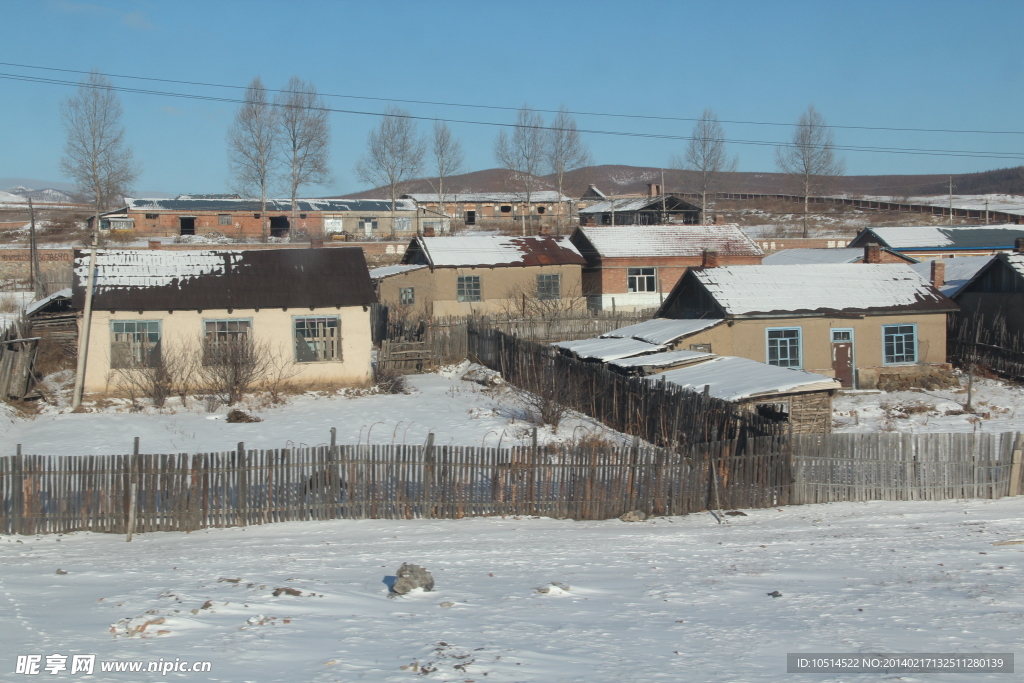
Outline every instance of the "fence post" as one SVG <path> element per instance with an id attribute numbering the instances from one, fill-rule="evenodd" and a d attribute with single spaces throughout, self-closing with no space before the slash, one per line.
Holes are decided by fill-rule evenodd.
<path id="1" fill-rule="evenodd" d="M 239 442 L 237 446 L 237 451 L 236 460 L 238 472 L 238 502 L 239 520 L 240 526 L 248 526 L 247 485 L 247 474 L 244 442 Z"/>
<path id="2" fill-rule="evenodd" d="M 1019 494 L 1019 490 L 1021 474 L 1022 446 L 1022 434 L 1017 432 L 1012 453 L 1009 488 L 1009 496 L 1015 496 Z"/>
<path id="3" fill-rule="evenodd" d="M 330 448 L 328 452 L 327 482 L 328 482 L 330 494 L 333 503 L 330 507 L 331 514 L 331 518 L 339 518 L 341 502 L 342 484 L 337 445 L 337 432 L 336 427 L 331 427 L 330 432 Z"/>
<path id="4" fill-rule="evenodd" d="M 24 534 L 24 465 L 22 453 L 22 446 L 19 442 L 16 447 L 16 453 L 13 465 L 13 484 L 12 517 L 12 534 Z"/>
<path id="5" fill-rule="evenodd" d="M 128 516 L 126 524 L 126 542 L 130 542 L 135 528 L 136 520 L 137 494 L 137 478 L 138 462 L 140 450 L 140 437 L 134 437 L 133 454 L 130 465 L 130 482 L 129 499 Z"/>
<path id="6" fill-rule="evenodd" d="M 432 518 L 434 510 L 431 503 L 432 493 L 432 485 L 434 470 L 434 444 L 435 436 L 433 432 L 429 432 L 427 438 L 424 454 L 424 509 L 423 507 L 424 515 L 428 518 Z"/>

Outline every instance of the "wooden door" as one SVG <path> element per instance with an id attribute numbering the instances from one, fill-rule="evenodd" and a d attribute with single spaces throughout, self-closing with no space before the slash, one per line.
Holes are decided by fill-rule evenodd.
<path id="1" fill-rule="evenodd" d="M 852 330 L 832 330 L 832 360 L 834 375 L 844 388 L 852 388 L 854 384 L 854 369 L 853 336 Z"/>

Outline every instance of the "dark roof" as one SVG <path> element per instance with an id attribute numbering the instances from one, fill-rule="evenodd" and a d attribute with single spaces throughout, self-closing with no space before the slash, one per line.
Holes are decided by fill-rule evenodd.
<path id="1" fill-rule="evenodd" d="M 955 226 L 877 226 L 866 228 L 850 243 L 849 247 L 862 247 L 869 243 L 875 243 L 900 251 L 924 250 L 929 251 L 946 251 L 992 249 L 1013 250 L 1016 238 L 1024 238 L 1024 226 L 1008 224 L 1009 225 Z"/>
<path id="2" fill-rule="evenodd" d="M 199 195 L 170 199 L 148 198 L 127 198 L 128 209 L 134 211 L 177 211 L 260 212 L 264 210 L 259 200 L 212 198 Z M 391 212 L 391 200 L 365 199 L 301 199 L 296 201 L 298 210 L 305 212 L 343 212 L 350 211 L 373 212 Z M 266 211 L 284 212 L 293 210 L 289 199 L 267 199 Z M 402 211 L 415 211 L 415 204 L 410 200 L 397 200 L 396 209 Z"/>
<path id="3" fill-rule="evenodd" d="M 165 251 L 161 250 L 99 250 L 97 256 L 97 276 L 94 294 L 94 308 L 102 310 L 183 310 L 326 307 L 368 305 L 377 301 L 361 248 L 226 250 Z M 76 250 L 72 300 L 74 308 L 83 309 L 89 260 L 88 250 Z"/>

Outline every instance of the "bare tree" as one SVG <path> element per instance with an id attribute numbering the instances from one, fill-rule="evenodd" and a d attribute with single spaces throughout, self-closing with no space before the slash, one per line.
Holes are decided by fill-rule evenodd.
<path id="1" fill-rule="evenodd" d="M 201 338 L 195 364 L 197 381 L 207 391 L 217 396 L 228 405 L 234 405 L 253 387 L 262 383 L 277 370 L 274 351 L 267 343 L 254 340 L 251 335 L 242 334 L 232 337 L 219 339 L 208 337 Z"/>
<path id="2" fill-rule="evenodd" d="M 236 191 L 246 196 L 258 196 L 260 201 L 262 225 L 262 236 L 265 242 L 269 234 L 267 211 L 267 197 L 278 165 L 277 148 L 280 134 L 277 110 L 268 102 L 267 91 L 261 79 L 258 75 L 251 82 L 246 90 L 244 102 L 236 114 L 234 123 L 227 136 L 229 163 Z"/>
<path id="3" fill-rule="evenodd" d="M 395 229 L 395 216 L 397 199 L 405 183 L 420 172 L 426 150 L 425 142 L 418 133 L 415 122 L 408 111 L 390 104 L 378 127 L 369 133 L 366 154 L 358 163 L 355 170 L 358 177 L 365 182 L 374 185 L 388 185 L 391 202 L 392 236 Z"/>
<path id="4" fill-rule="evenodd" d="M 777 165 L 780 171 L 789 174 L 799 183 L 804 200 L 803 237 L 809 237 L 808 220 L 808 208 L 810 195 L 826 186 L 837 177 L 843 175 L 845 168 L 844 162 L 836 157 L 833 131 L 828 126 L 824 117 L 810 104 L 797 122 L 791 143 L 777 148 Z"/>
<path id="5" fill-rule="evenodd" d="M 285 176 L 290 190 L 291 210 L 291 223 L 294 228 L 298 218 L 297 198 L 299 187 L 310 184 L 324 184 L 330 181 L 328 154 L 330 141 L 330 128 L 327 110 L 313 83 L 303 81 L 297 76 L 292 76 L 276 98 L 282 162 L 287 169 Z"/>
<path id="6" fill-rule="evenodd" d="M 734 172 L 739 159 L 726 154 L 724 132 L 716 114 L 708 107 L 695 125 L 684 156 L 674 156 L 670 164 L 674 169 L 696 171 L 697 176 L 698 190 L 701 195 L 701 222 L 707 222 L 707 195 L 714 190 L 724 174 Z"/>
<path id="7" fill-rule="evenodd" d="M 518 112 L 512 134 L 508 135 L 504 129 L 499 132 L 494 144 L 494 151 L 496 159 L 501 166 L 513 173 L 514 180 L 518 182 L 524 190 L 526 203 L 526 214 L 521 214 L 523 235 L 527 234 L 527 218 L 531 213 L 531 204 L 532 194 L 537 182 L 537 175 L 543 166 L 546 144 L 546 138 L 543 119 L 539 113 L 533 111 L 527 103 Z"/>
<path id="8" fill-rule="evenodd" d="M 451 131 L 447 124 L 441 121 L 435 121 L 434 126 L 433 146 L 431 150 L 434 163 L 434 170 L 437 175 L 437 185 L 435 186 L 433 180 L 428 180 L 438 197 L 440 214 L 445 214 L 444 183 L 445 179 L 460 172 L 464 162 L 464 153 L 460 142 L 452 136 Z"/>
<path id="9" fill-rule="evenodd" d="M 132 151 L 125 141 L 125 130 L 121 122 L 123 111 L 117 95 L 112 89 L 112 83 L 95 69 L 79 87 L 75 94 L 60 104 L 60 111 L 66 134 L 64 154 L 60 161 L 60 169 L 73 179 L 94 206 L 96 226 L 98 230 L 98 213 L 121 200 L 140 173 L 139 165 L 134 161 Z"/>
<path id="10" fill-rule="evenodd" d="M 588 147 L 579 134 L 575 120 L 563 104 L 552 122 L 547 138 L 546 159 L 549 170 L 555 177 L 555 183 L 559 198 L 559 210 L 556 228 L 560 233 L 562 213 L 561 198 L 563 194 L 564 178 L 567 172 L 589 165 L 592 161 Z"/>

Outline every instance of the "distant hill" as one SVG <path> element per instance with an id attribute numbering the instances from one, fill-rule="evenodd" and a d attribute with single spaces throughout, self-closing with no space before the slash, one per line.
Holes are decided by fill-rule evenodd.
<path id="1" fill-rule="evenodd" d="M 601 165 L 578 169 L 566 174 L 564 191 L 568 196 L 579 197 L 592 183 L 606 194 L 629 194 L 645 192 L 648 183 L 661 183 L 662 168 L 618 165 Z M 836 180 L 829 192 L 838 194 L 905 196 L 942 195 L 948 192 L 949 175 L 905 175 L 845 176 Z M 969 174 L 952 175 L 956 194 L 1024 194 L 1024 166 Z M 781 194 L 798 193 L 797 188 L 790 177 L 777 173 L 734 172 L 723 178 L 718 191 L 728 192 Z M 446 179 L 446 192 L 488 192 L 518 189 L 519 185 L 512 181 L 512 173 L 503 169 L 488 169 L 463 174 Z M 694 192 L 698 189 L 694 172 L 664 169 L 665 190 L 672 192 Z M 432 187 L 426 179 L 409 182 L 406 192 L 433 192 Z M 344 196 L 354 198 L 386 197 L 388 188 L 378 188 Z M 554 189 L 551 176 L 538 177 L 538 189 Z"/>
<path id="2" fill-rule="evenodd" d="M 77 194 L 72 192 L 59 190 L 54 188 L 34 189 L 22 186 L 7 188 L 6 192 L 26 199 L 30 198 L 34 201 L 48 203 L 79 203 L 85 201 Z"/>

